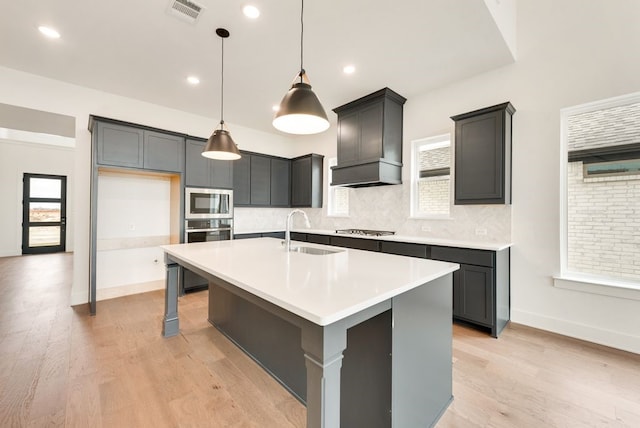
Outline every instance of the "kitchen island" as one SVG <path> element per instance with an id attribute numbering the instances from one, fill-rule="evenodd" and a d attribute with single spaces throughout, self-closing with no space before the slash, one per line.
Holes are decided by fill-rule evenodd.
<path id="1" fill-rule="evenodd" d="M 163 335 L 167 337 L 179 334 L 178 303 L 180 269 L 187 268 L 209 279 L 209 321 L 251 356 L 307 406 L 307 427 L 374 426 L 412 427 L 433 426 L 452 399 L 451 345 L 452 337 L 451 316 L 452 272 L 459 268 L 456 264 L 306 243 L 300 251 L 285 252 L 280 240 L 270 238 L 251 239 L 163 246 L 167 268 L 166 299 Z"/>

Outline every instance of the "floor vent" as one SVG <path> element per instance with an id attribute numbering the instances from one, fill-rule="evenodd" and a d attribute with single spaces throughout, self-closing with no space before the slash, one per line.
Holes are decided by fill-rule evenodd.
<path id="1" fill-rule="evenodd" d="M 168 12 L 172 15 L 182 19 L 188 22 L 195 24 L 201 15 L 204 11 L 204 7 L 198 4 L 188 0 L 171 0 Z"/>

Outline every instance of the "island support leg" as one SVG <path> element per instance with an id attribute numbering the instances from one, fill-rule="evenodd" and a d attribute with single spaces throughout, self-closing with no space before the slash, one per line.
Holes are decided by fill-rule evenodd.
<path id="1" fill-rule="evenodd" d="M 163 337 L 169 337 L 177 335 L 179 331 L 178 304 L 178 297 L 180 286 L 179 275 L 181 267 L 166 255 L 165 254 L 166 276 L 165 303 L 165 310 L 162 333 Z"/>
<path id="2" fill-rule="evenodd" d="M 322 327 L 314 324 L 310 324 L 302 328 L 302 347 L 305 353 L 305 361 L 307 372 L 307 428 L 331 428 L 340 426 L 340 372 L 342 365 L 343 352 L 346 347 L 346 328 L 334 325 Z"/>

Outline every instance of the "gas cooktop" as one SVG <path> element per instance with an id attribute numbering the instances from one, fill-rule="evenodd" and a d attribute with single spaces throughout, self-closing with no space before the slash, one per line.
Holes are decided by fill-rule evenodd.
<path id="1" fill-rule="evenodd" d="M 396 232 L 392 231 L 370 230 L 362 229 L 340 229 L 335 231 L 338 234 L 352 234 L 356 235 L 377 236 L 394 235 Z"/>

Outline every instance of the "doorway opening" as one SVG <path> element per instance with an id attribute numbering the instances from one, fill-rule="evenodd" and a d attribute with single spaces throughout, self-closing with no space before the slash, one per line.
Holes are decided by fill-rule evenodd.
<path id="1" fill-rule="evenodd" d="M 66 176 L 25 173 L 23 179 L 23 211 L 22 234 L 22 254 L 36 254 L 64 252 L 66 248 Z"/>

